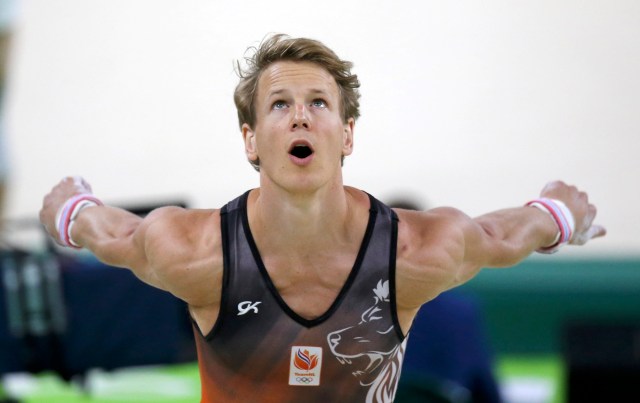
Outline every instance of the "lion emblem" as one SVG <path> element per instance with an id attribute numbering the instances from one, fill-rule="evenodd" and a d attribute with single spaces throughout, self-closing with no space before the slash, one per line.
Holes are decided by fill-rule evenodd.
<path id="1" fill-rule="evenodd" d="M 390 311 L 389 286 L 388 281 L 379 281 L 373 290 L 374 298 L 373 304 L 362 313 L 360 323 L 330 333 L 326 338 L 331 351 L 341 364 L 353 366 L 352 374 L 359 379 L 360 384 L 369 388 L 366 403 L 381 403 L 392 402 L 395 394 L 403 360 L 406 343 L 406 337 L 402 344 L 395 346 L 389 351 L 380 351 L 372 346 L 379 346 L 378 340 L 394 330 L 393 325 L 389 326 L 389 321 L 382 321 Z"/>

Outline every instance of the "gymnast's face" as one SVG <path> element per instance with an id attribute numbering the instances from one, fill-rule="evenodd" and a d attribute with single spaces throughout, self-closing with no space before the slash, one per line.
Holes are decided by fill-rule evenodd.
<path id="1" fill-rule="evenodd" d="M 260 159 L 261 185 L 266 181 L 273 181 L 287 188 L 314 188 L 336 180 L 342 181 L 341 168 L 341 158 L 352 153 L 354 120 L 350 119 L 346 122 L 342 121 L 339 89 L 333 77 L 322 66 L 309 62 L 278 61 L 265 69 L 258 82 L 255 102 L 256 120 L 255 128 L 250 128 L 246 123 L 242 128 L 247 157 L 252 160 Z"/>

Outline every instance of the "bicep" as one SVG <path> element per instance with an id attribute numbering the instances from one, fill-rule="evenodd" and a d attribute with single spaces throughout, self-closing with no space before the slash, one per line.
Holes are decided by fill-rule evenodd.
<path id="1" fill-rule="evenodd" d="M 175 296 L 194 306 L 208 305 L 216 300 L 220 288 L 215 285 L 220 285 L 222 281 L 222 259 L 221 242 L 218 232 L 210 230 L 220 224 L 216 214 L 187 212 L 181 209 L 176 215 L 167 220 L 155 220 L 150 222 L 143 236 L 144 251 L 147 263 L 145 270 L 140 272 L 139 276 L 143 281 L 169 292 Z"/>
<path id="2" fill-rule="evenodd" d="M 408 267 L 412 267 L 416 277 L 425 276 L 428 280 L 425 284 L 431 284 L 434 295 L 459 285 L 469 280 L 491 261 L 491 257 L 499 248 L 492 235 L 491 228 L 486 227 L 459 210 L 448 207 L 440 207 L 410 218 L 406 238 L 413 247 L 414 252 L 408 255 Z"/>
<path id="3" fill-rule="evenodd" d="M 397 286 L 400 292 L 399 304 L 405 308 L 417 307 L 434 298 L 442 292 L 454 286 L 458 281 L 464 257 L 464 235 L 462 230 L 459 226 L 451 225 L 451 218 L 445 218 L 456 212 L 443 209 L 436 209 L 425 213 L 419 212 L 397 211 L 400 218 L 398 238 L 397 270 L 396 274 Z"/>

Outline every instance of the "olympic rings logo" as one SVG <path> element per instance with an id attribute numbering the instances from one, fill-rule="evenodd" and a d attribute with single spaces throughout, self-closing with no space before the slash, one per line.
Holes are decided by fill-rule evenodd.
<path id="1" fill-rule="evenodd" d="M 300 383 L 303 383 L 308 384 L 312 382 L 313 382 L 313 378 L 309 377 L 296 377 L 296 381 Z"/>

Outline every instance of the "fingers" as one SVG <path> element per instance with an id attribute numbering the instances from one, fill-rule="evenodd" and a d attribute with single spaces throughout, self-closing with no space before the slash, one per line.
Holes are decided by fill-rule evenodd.
<path id="1" fill-rule="evenodd" d="M 605 227 L 601 225 L 595 225 L 593 226 L 592 227 L 593 231 L 593 235 L 592 238 L 594 238 L 601 237 L 606 235 L 607 231 Z"/>
<path id="2" fill-rule="evenodd" d="M 606 233 L 606 228 L 600 225 L 591 225 L 587 230 L 580 233 L 576 233 L 572 238 L 569 244 L 576 245 L 583 245 L 587 243 L 591 239 L 604 236 Z"/>
<path id="3" fill-rule="evenodd" d="M 549 192 L 557 192 L 563 189 L 566 189 L 570 191 L 576 192 L 577 188 L 574 186 L 566 184 L 564 181 L 559 180 L 555 180 L 547 183 L 543 188 L 541 192 L 541 196 L 542 195 Z"/>
<path id="4" fill-rule="evenodd" d="M 92 193 L 92 190 L 90 185 L 85 179 L 80 176 L 73 176 L 72 178 L 74 185 L 79 192 L 84 193 Z"/>
<path id="5" fill-rule="evenodd" d="M 597 212 L 596 206 L 592 204 L 588 204 L 588 198 L 585 192 L 581 192 L 580 196 L 585 204 L 587 204 L 587 211 L 580 225 L 576 225 L 576 232 L 569 244 L 578 245 L 582 245 L 594 238 L 601 237 L 606 234 L 606 229 L 600 225 L 594 225 L 592 224 L 596 216 Z"/>
<path id="6" fill-rule="evenodd" d="M 566 184 L 562 181 L 558 180 L 554 180 L 549 182 L 544 186 L 543 191 L 545 190 L 549 190 L 555 188 L 555 187 L 564 185 Z"/>
<path id="7" fill-rule="evenodd" d="M 567 205 L 575 220 L 575 224 L 574 233 L 569 243 L 575 245 L 582 245 L 594 238 L 601 237 L 606 234 L 606 229 L 600 225 L 592 225 L 597 213 L 597 209 L 595 205 L 589 203 L 589 197 L 587 192 L 581 190 L 574 186 L 559 180 L 555 180 L 547 183 L 543 188 L 541 192 L 541 196 L 562 201 Z"/>
<path id="8" fill-rule="evenodd" d="M 83 178 L 80 176 L 69 176 L 61 180 L 58 186 L 59 187 L 68 191 L 75 193 L 92 193 L 91 185 Z"/>

